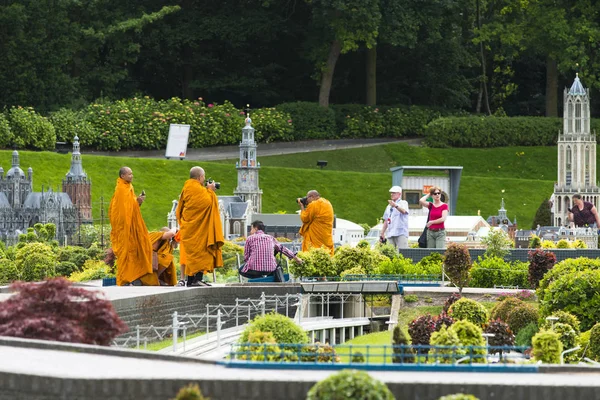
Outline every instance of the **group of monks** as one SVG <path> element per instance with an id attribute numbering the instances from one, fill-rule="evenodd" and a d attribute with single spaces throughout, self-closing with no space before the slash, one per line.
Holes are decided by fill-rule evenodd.
<path id="1" fill-rule="evenodd" d="M 164 228 L 158 232 L 149 232 L 143 219 L 140 208 L 145 199 L 145 193 L 136 196 L 132 183 L 133 173 L 129 167 L 121 167 L 115 190 L 109 206 L 109 217 L 112 228 L 111 233 L 112 247 L 117 259 L 117 285 L 150 286 L 165 285 L 172 286 L 177 284 L 176 270 L 173 260 L 173 248 L 180 243 L 180 263 L 183 277 L 186 277 L 186 286 L 209 286 L 203 279 L 204 274 L 212 272 L 214 268 L 223 266 L 221 250 L 224 240 L 220 220 L 214 182 L 205 185 L 205 173 L 201 167 L 193 167 L 190 171 L 190 178 L 185 183 L 181 193 L 176 213 L 179 227 L 179 231 Z"/>
<path id="2" fill-rule="evenodd" d="M 121 167 L 115 190 L 109 206 L 109 217 L 112 228 L 111 233 L 112 247 L 117 259 L 117 285 L 150 286 L 164 285 L 171 286 L 179 284 L 187 286 L 211 286 L 203 280 L 205 274 L 212 273 L 214 269 L 223 266 L 222 251 L 224 240 L 214 182 L 205 182 L 205 171 L 197 166 L 190 169 L 190 177 L 185 183 L 179 198 L 176 214 L 179 230 L 165 228 L 157 232 L 149 232 L 143 219 L 140 208 L 146 198 L 143 190 L 140 195 L 136 195 L 132 184 L 133 174 L 129 167 Z M 307 251 L 312 247 L 324 247 L 333 255 L 334 248 L 332 234 L 334 215 L 331 203 L 320 196 L 317 191 L 312 190 L 307 193 L 306 206 L 298 199 L 301 210 L 300 216 L 303 224 L 299 233 L 303 236 L 302 250 Z M 173 250 L 178 244 L 180 249 L 180 262 L 182 279 L 178 284 L 176 270 L 173 260 Z"/>

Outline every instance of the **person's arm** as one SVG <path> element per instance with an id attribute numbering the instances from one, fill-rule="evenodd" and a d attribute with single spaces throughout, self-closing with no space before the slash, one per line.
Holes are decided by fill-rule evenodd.
<path id="1" fill-rule="evenodd" d="M 427 227 L 430 227 L 431 225 L 444 223 L 446 219 L 448 214 L 448 210 L 446 209 L 442 211 L 442 215 L 440 218 L 433 220 L 428 221 L 427 223 Z"/>
<path id="2" fill-rule="evenodd" d="M 281 253 L 285 255 L 287 258 L 292 259 L 300 263 L 303 261 L 297 257 L 293 252 L 284 246 L 280 243 L 273 237 L 273 239 L 272 237 L 274 247 L 276 251 Z"/>
<path id="3" fill-rule="evenodd" d="M 595 218 L 596 222 L 598 228 L 600 228 L 600 217 L 597 210 L 595 206 L 592 206 L 592 207 L 591 211 Z"/>
<path id="4" fill-rule="evenodd" d="M 303 205 L 301 205 L 302 210 L 300 214 L 300 218 L 302 222 L 304 224 L 312 222 L 314 218 L 314 211 L 313 213 L 314 207 L 311 207 L 311 202 L 305 209 Z"/>
<path id="5" fill-rule="evenodd" d="M 251 236 L 247 238 L 244 248 L 244 263 L 247 263 L 250 257 L 252 250 L 252 243 Z"/>
<path id="6" fill-rule="evenodd" d="M 422 207 L 429 208 L 429 201 L 428 203 L 427 199 L 430 195 L 429 194 L 425 194 L 424 196 L 420 198 L 419 203 Z"/>
<path id="7" fill-rule="evenodd" d="M 408 214 L 408 203 L 404 200 L 398 200 L 396 203 L 396 210 L 403 214 Z"/>

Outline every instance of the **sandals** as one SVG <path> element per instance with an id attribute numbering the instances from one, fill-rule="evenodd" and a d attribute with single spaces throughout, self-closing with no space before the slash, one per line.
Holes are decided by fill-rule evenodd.
<path id="1" fill-rule="evenodd" d="M 186 281 L 184 280 L 179 280 L 177 284 L 176 285 L 176 286 L 181 287 L 185 287 L 186 285 Z"/>

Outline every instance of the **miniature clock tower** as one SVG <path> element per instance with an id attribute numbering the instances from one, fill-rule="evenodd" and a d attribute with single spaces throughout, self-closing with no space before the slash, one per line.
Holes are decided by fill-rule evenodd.
<path id="1" fill-rule="evenodd" d="M 242 140 L 239 145 L 240 151 L 240 159 L 236 164 L 236 168 L 238 172 L 238 185 L 233 194 L 238 196 L 244 201 L 250 200 L 254 208 L 254 212 L 261 213 L 262 205 L 262 191 L 259 187 L 259 172 L 260 164 L 256 159 L 256 153 L 257 145 L 254 138 L 254 128 L 252 128 L 249 110 L 247 109 L 245 122 L 245 126 L 242 130 Z"/>

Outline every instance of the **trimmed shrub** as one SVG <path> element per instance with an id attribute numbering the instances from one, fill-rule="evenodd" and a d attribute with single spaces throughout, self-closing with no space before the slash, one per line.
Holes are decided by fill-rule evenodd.
<path id="1" fill-rule="evenodd" d="M 74 272 L 80 271 L 76 264 L 73 263 L 68 261 L 62 261 L 57 264 L 56 269 L 56 275 L 59 276 L 68 277 L 72 275 Z"/>
<path id="2" fill-rule="evenodd" d="M 523 328 L 529 324 L 533 322 L 537 322 L 539 317 L 538 310 L 534 307 L 528 304 L 523 304 L 513 309 L 508 316 L 506 323 L 511 327 L 512 331 L 517 333 Z"/>
<path id="3" fill-rule="evenodd" d="M 460 293 L 452 293 L 445 301 L 443 308 L 442 313 L 447 314 L 449 311 L 450 306 L 453 304 L 462 297 Z"/>
<path id="4" fill-rule="evenodd" d="M 398 256 L 392 259 L 385 259 L 379 262 L 372 273 L 378 274 L 389 275 L 395 275 L 406 274 L 413 266 L 412 259 L 403 257 L 402 255 L 398 253 Z"/>
<path id="5" fill-rule="evenodd" d="M 532 322 L 527 325 L 518 332 L 515 338 L 515 342 L 516 346 L 521 346 L 532 347 L 532 338 L 537 334 L 539 330 L 537 324 Z"/>
<path id="6" fill-rule="evenodd" d="M 365 363 L 366 360 L 364 355 L 360 352 L 357 352 L 352 354 L 351 362 L 354 363 Z M 395 362 L 394 360 L 393 362 Z"/>
<path id="7" fill-rule="evenodd" d="M 10 127 L 9 121 L 8 120 L 3 112 L 0 112 L 0 148 L 9 148 L 13 143 L 14 137 Z"/>
<path id="8" fill-rule="evenodd" d="M 55 150 L 56 137 L 55 130 L 51 123 L 44 117 L 36 113 L 32 107 L 19 107 L 11 107 L 8 113 L 8 119 L 13 137 L 13 143 L 19 148 L 27 148 L 39 150 Z"/>
<path id="9" fill-rule="evenodd" d="M 388 258 L 381 255 L 379 252 L 373 251 L 369 248 L 350 247 L 349 245 L 344 245 L 336 250 L 333 258 L 334 268 L 338 275 L 343 271 L 360 266 L 368 273 L 372 273 L 377 265 L 383 260 Z"/>
<path id="10" fill-rule="evenodd" d="M 508 324 L 498 319 L 499 320 L 491 321 L 489 322 L 485 329 L 484 333 L 494 334 L 494 336 L 488 338 L 488 342 L 490 346 L 513 346 L 515 342 L 515 337 L 513 333 Z M 503 352 L 497 349 L 491 349 L 490 351 L 493 353 Z"/>
<path id="11" fill-rule="evenodd" d="M 491 309 L 490 316 L 493 320 L 499 319 L 505 322 L 507 322 L 509 314 L 516 308 L 526 303 L 519 299 L 514 297 L 508 297 L 498 303 Z"/>
<path id="12" fill-rule="evenodd" d="M 540 290 L 538 296 L 540 300 L 540 316 L 543 318 L 559 310 L 569 312 L 578 318 L 580 322 L 580 329 L 584 331 L 592 327 L 600 318 L 600 270 L 585 270 L 574 272 L 560 276 L 553 280 L 545 290 Z"/>
<path id="13" fill-rule="evenodd" d="M 0 284 L 5 284 L 10 283 L 14 281 L 19 280 L 20 276 L 20 273 L 15 262 L 12 260 L 3 257 L 0 261 Z"/>
<path id="14" fill-rule="evenodd" d="M 29 282 L 36 281 L 40 281 L 46 278 L 53 277 L 56 275 L 57 256 L 51 247 L 48 244 L 32 242 L 34 243 L 27 243 L 17 250 L 16 257 L 16 265 L 20 275 L 20 279 Z"/>
<path id="15" fill-rule="evenodd" d="M 551 270 L 556 262 L 556 257 L 553 252 L 548 252 L 541 250 L 535 250 L 528 253 L 529 267 L 529 275 L 528 277 L 531 288 L 536 289 L 538 286 L 540 281 L 549 270 Z"/>
<path id="16" fill-rule="evenodd" d="M 309 391 L 306 398 L 308 400 L 343 400 L 350 399 L 373 400 L 394 400 L 395 398 L 386 385 L 378 380 L 373 378 L 364 371 L 348 370 L 342 370 L 341 372 L 334 374 L 323 380 L 315 384 Z"/>
<path id="17" fill-rule="evenodd" d="M 367 273 L 366 272 L 362 266 L 358 266 L 341 272 L 340 276 L 343 280 L 347 275 L 364 275 Z"/>
<path id="18" fill-rule="evenodd" d="M 489 234 L 482 238 L 482 242 L 486 247 L 484 258 L 495 258 L 502 259 L 510 253 L 510 249 L 514 247 L 514 242 L 509 236 L 507 232 L 500 228 L 492 228 L 489 233 Z"/>
<path id="19" fill-rule="evenodd" d="M 447 248 L 444 255 L 444 270 L 453 284 L 459 288 L 459 293 L 462 293 L 463 287 L 467 286 L 470 278 L 469 273 L 472 266 L 470 254 L 466 246 L 452 242 Z"/>
<path id="20" fill-rule="evenodd" d="M 320 248 L 312 248 L 306 252 L 300 252 L 296 255 L 303 261 L 301 264 L 291 260 L 289 266 L 290 271 L 294 276 L 299 277 L 333 276 L 337 276 L 338 274 L 332 258 L 330 254 L 327 250 Z"/>
<path id="21" fill-rule="evenodd" d="M 577 343 L 581 348 L 576 352 L 577 356 L 577 359 L 581 360 L 585 357 L 589 358 L 594 359 L 590 352 L 589 347 L 590 338 L 591 334 L 591 330 L 587 330 L 589 331 L 583 332 L 579 335 L 577 339 Z M 599 361 L 599 357 L 594 360 Z"/>
<path id="22" fill-rule="evenodd" d="M 455 332 L 462 346 L 473 346 L 476 348 L 465 349 L 465 354 L 472 356 L 471 361 L 477 363 L 486 362 L 485 356 L 487 352 L 486 347 L 485 349 L 486 343 L 484 337 L 482 336 L 483 332 L 481 328 L 475 324 L 465 320 L 458 320 L 447 330 Z"/>
<path id="23" fill-rule="evenodd" d="M 434 356 L 433 360 L 442 364 L 453 364 L 456 360 L 458 358 L 465 354 L 465 349 L 461 346 L 461 342 L 456 332 L 450 328 L 446 328 L 446 326 L 442 326 L 440 330 L 432 333 L 430 342 L 432 346 L 442 346 L 440 347 L 432 348 L 429 353 Z"/>
<path id="24" fill-rule="evenodd" d="M 560 363 L 560 355 L 563 350 L 563 346 L 560 340 L 560 336 L 557 332 L 541 330 L 532 339 L 533 351 L 533 355 L 536 361 L 542 361 L 543 363 L 554 364 Z"/>
<path id="25" fill-rule="evenodd" d="M 578 318 L 574 315 L 565 311 L 560 310 L 553 312 L 550 316 L 556 317 L 559 319 L 554 323 L 561 323 L 570 325 L 578 335 L 580 331 L 580 322 Z M 541 329 L 548 330 L 552 328 L 552 322 L 547 320 L 544 318 L 539 321 Z"/>
<path id="26" fill-rule="evenodd" d="M 431 334 L 434 332 L 435 327 L 435 323 L 433 318 L 430 314 L 426 314 L 419 317 L 410 322 L 408 328 L 408 332 L 411 338 L 412 346 L 421 345 L 429 345 L 430 343 Z M 419 352 L 427 352 L 420 348 Z"/>
<path id="27" fill-rule="evenodd" d="M 476 301 L 468 298 L 461 298 L 449 307 L 449 314 L 455 321 L 464 320 L 471 322 L 481 327 L 488 321 L 488 313 L 485 307 Z"/>
<path id="28" fill-rule="evenodd" d="M 393 363 L 413 363 L 415 358 L 413 349 L 409 347 L 410 343 L 403 329 L 398 325 L 396 325 L 393 331 L 392 339 L 393 351 L 394 354 L 392 360 Z"/>
<path id="29" fill-rule="evenodd" d="M 478 398 L 473 395 L 468 394 L 458 393 L 459 394 L 455 394 L 443 396 L 438 399 L 439 400 L 479 400 Z"/>
<path id="30" fill-rule="evenodd" d="M 378 242 L 375 247 L 376 250 L 390 260 L 394 260 L 399 257 L 405 258 L 404 257 L 404 256 L 398 252 L 398 251 L 394 245 L 390 243 L 383 244 L 379 242 Z M 381 262 L 387 261 L 389 260 L 384 260 Z M 361 226 L 363 225 L 362 223 Z"/>
<path id="31" fill-rule="evenodd" d="M 111 270 L 109 266 L 104 263 L 104 261 L 94 260 L 89 260 L 85 262 L 85 263 L 81 271 L 77 271 L 71 274 L 68 279 L 72 282 L 83 282 L 93 280 L 115 277 L 115 274 Z"/>
<path id="32" fill-rule="evenodd" d="M 528 264 L 518 261 L 509 263 L 497 257 L 480 258 L 474 263 L 470 273 L 471 279 L 469 286 L 473 287 L 492 288 L 495 286 L 509 286 L 528 287 Z"/>
<path id="33" fill-rule="evenodd" d="M 575 347 L 577 343 L 578 335 L 571 325 L 563 323 L 556 322 L 551 330 L 559 334 L 559 339 L 563 345 L 563 349 L 566 350 L 571 349 Z M 574 351 L 570 353 L 568 353 L 564 356 L 566 362 L 571 362 L 577 360 L 577 355 Z"/>
<path id="34" fill-rule="evenodd" d="M 72 143 L 75 137 L 78 137 L 80 144 L 86 146 L 93 144 L 98 133 L 89 121 L 85 120 L 86 113 L 64 108 L 52 113 L 49 117 L 49 119 L 55 129 L 56 137 L 57 141 L 68 143 Z"/>
<path id="35" fill-rule="evenodd" d="M 211 400 L 204 397 L 198 385 L 196 384 L 190 384 L 180 389 L 176 396 L 173 400 Z"/>
<path id="36" fill-rule="evenodd" d="M 264 332 L 271 332 L 277 344 L 304 344 L 308 343 L 308 338 L 306 332 L 291 319 L 283 315 L 274 313 L 270 313 L 263 316 L 258 316 L 251 321 L 240 336 L 239 343 L 243 344 L 248 342 L 250 334 L 257 331 Z M 285 350 L 297 351 L 296 347 L 287 350 L 284 345 Z"/>
<path id="37" fill-rule="evenodd" d="M 422 272 L 424 274 L 436 274 L 441 275 L 442 271 L 443 257 L 442 255 L 436 252 L 432 252 L 427 256 L 423 257 L 416 265 Z"/>
<path id="38" fill-rule="evenodd" d="M 264 332 L 256 330 L 249 333 L 247 344 L 240 346 L 239 350 L 241 354 L 237 357 L 242 360 L 263 361 L 273 361 L 279 359 L 281 351 L 272 332 Z"/>
<path id="39" fill-rule="evenodd" d="M 600 360 L 600 323 L 596 323 L 591 329 L 589 335 L 589 349 L 591 358 L 595 360 Z"/>
<path id="40" fill-rule="evenodd" d="M 301 140 L 318 139 L 328 139 L 335 138 L 337 134 L 335 120 L 335 113 L 333 109 L 321 107 L 318 103 L 310 102 L 293 102 L 291 103 L 283 103 L 276 106 L 275 109 L 289 115 L 293 126 L 293 140 L 297 141 Z"/>
<path id="41" fill-rule="evenodd" d="M 585 257 L 580 257 L 575 259 L 572 258 L 566 259 L 556 264 L 551 270 L 547 272 L 539 283 L 538 292 L 538 298 L 543 298 L 539 294 L 548 288 L 549 284 L 561 276 L 572 274 L 578 271 L 589 270 L 600 270 L 600 259 L 592 259 Z"/>

